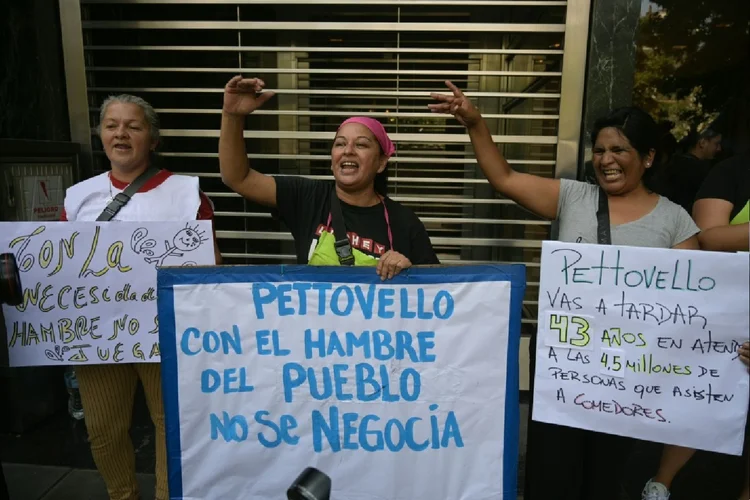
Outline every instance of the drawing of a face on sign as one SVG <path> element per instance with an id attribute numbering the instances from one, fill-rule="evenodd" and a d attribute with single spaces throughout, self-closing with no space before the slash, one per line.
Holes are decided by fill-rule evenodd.
<path id="1" fill-rule="evenodd" d="M 200 232 L 195 228 L 186 227 L 178 232 L 175 236 L 173 242 L 175 248 L 181 251 L 188 252 L 197 248 L 204 242 L 208 240 L 204 238 L 204 233 Z"/>
<path id="2" fill-rule="evenodd" d="M 133 235 L 131 239 L 131 248 L 137 253 L 143 253 L 149 256 L 144 259 L 147 263 L 154 264 L 157 268 L 163 266 L 165 261 L 170 257 L 184 257 L 185 253 L 190 252 L 195 250 L 208 240 L 205 236 L 205 232 L 199 230 L 198 226 L 192 227 L 188 223 L 185 228 L 178 231 L 174 236 L 171 243 L 165 239 L 165 251 L 160 255 L 154 256 L 155 251 L 151 250 L 157 243 L 152 239 L 146 239 L 148 232 L 145 228 L 139 228 Z M 195 263 L 187 260 L 179 265 L 186 266 L 195 265 Z"/>

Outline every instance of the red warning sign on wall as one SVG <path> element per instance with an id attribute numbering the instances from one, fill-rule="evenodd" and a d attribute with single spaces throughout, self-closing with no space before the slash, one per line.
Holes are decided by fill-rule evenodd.
<path id="1" fill-rule="evenodd" d="M 64 200 L 64 196 L 63 181 L 61 176 L 30 176 L 23 179 L 24 190 L 26 219 L 33 221 L 59 221 L 61 216 Z"/>

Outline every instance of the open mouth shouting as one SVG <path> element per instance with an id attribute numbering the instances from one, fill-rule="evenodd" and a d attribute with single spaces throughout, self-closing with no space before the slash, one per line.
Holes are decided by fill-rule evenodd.
<path id="1" fill-rule="evenodd" d="M 616 168 L 606 167 L 608 168 L 601 168 L 600 170 L 605 181 L 610 182 L 618 181 L 622 178 L 623 174 L 622 169 Z"/>
<path id="2" fill-rule="evenodd" d="M 340 172 L 344 175 L 353 175 L 357 173 L 359 168 L 359 164 L 353 161 L 342 161 L 339 166 Z"/>

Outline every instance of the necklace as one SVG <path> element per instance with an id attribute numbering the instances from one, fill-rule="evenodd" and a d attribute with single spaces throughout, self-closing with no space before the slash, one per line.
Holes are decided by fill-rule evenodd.
<path id="1" fill-rule="evenodd" d="M 112 188 L 112 183 L 111 174 L 108 178 L 110 182 L 109 183 L 109 191 L 110 195 L 107 201 L 107 205 L 109 205 L 114 200 L 114 196 Z"/>

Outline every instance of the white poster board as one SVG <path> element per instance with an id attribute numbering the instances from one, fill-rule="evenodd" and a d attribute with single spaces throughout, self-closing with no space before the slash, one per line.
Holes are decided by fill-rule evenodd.
<path id="1" fill-rule="evenodd" d="M 518 348 L 525 273 L 524 266 L 468 266 L 464 268 L 413 269 L 383 283 L 372 268 L 287 266 L 225 267 L 213 272 L 196 269 L 164 269 L 159 271 L 159 299 L 170 493 L 172 499 L 239 498 L 250 500 L 282 498 L 293 480 L 308 466 L 315 466 L 333 478 L 333 499 L 385 498 L 516 499 L 516 470 L 518 447 Z"/>
<path id="2" fill-rule="evenodd" d="M 749 260 L 747 255 L 711 252 L 544 242 L 542 252 L 533 420 L 735 455 L 741 454 L 748 403 L 748 371 L 738 358 L 737 349 L 749 337 Z"/>
<path id="3" fill-rule="evenodd" d="M 0 223 L 0 253 L 13 253 L 16 257 L 24 294 L 24 302 L 18 306 L 3 305 L 10 366 L 156 362 L 160 361 L 156 296 L 156 267 L 161 266 L 215 265 L 211 221 L 171 222 L 4 222 Z"/>

